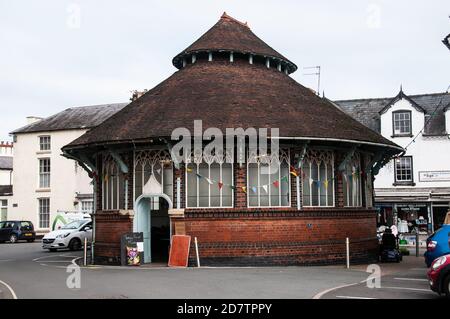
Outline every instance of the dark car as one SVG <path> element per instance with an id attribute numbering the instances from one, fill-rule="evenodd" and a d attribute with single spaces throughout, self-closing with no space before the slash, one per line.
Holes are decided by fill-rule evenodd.
<path id="1" fill-rule="evenodd" d="M 29 242 L 33 242 L 36 237 L 33 224 L 29 221 L 2 221 L 0 224 L 0 242 L 8 241 L 12 243 L 15 243 L 20 240 L 25 240 Z"/>
<path id="2" fill-rule="evenodd" d="M 434 260 L 428 273 L 428 277 L 430 285 L 431 290 L 438 293 L 439 295 L 444 294 L 450 299 L 450 255 L 444 255 Z"/>

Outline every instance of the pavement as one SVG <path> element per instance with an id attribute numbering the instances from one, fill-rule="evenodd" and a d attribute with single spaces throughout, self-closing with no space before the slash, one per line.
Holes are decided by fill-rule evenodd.
<path id="1" fill-rule="evenodd" d="M 367 280 L 373 285 L 379 281 L 368 278 L 367 265 L 352 265 L 349 270 L 342 265 L 335 266 L 293 267 L 195 268 L 168 268 L 163 265 L 147 267 L 91 266 L 81 268 L 76 265 L 82 257 L 82 252 L 60 251 L 53 253 L 42 250 L 40 241 L 34 243 L 0 244 L 0 298 L 90 298 L 108 299 L 145 298 L 173 298 L 177 299 L 216 298 L 244 299 L 251 298 L 259 299 L 276 298 L 327 298 L 350 299 L 378 298 L 382 299 L 440 298 L 430 291 L 426 279 L 426 268 L 422 257 L 405 257 L 401 264 L 380 264 L 381 277 L 379 288 L 367 288 Z"/>

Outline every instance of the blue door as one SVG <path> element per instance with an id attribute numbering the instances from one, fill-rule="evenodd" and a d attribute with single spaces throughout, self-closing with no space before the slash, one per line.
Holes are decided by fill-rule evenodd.
<path id="1" fill-rule="evenodd" d="M 144 263 L 151 263 L 151 222 L 150 213 L 151 215 L 150 206 L 150 198 L 142 198 L 137 204 L 137 210 L 136 215 L 134 221 L 134 232 L 143 232 L 144 242 Z"/>

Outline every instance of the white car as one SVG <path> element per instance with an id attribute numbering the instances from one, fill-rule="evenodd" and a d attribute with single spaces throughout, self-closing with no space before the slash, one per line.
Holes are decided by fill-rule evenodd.
<path id="1" fill-rule="evenodd" d="M 63 226 L 58 230 L 53 231 L 49 233 L 44 236 L 42 242 L 43 242 L 42 249 L 48 249 L 51 251 L 56 251 L 59 249 L 64 249 L 68 248 L 71 250 L 78 250 L 82 248 L 84 243 L 85 238 L 87 238 L 87 242 L 90 244 L 92 240 L 92 221 L 89 219 L 82 220 L 76 220 L 69 223 Z"/>

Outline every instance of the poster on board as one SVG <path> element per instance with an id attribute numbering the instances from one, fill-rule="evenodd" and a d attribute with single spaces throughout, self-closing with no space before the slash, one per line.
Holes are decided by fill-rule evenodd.
<path id="1" fill-rule="evenodd" d="M 144 241 L 142 232 L 136 232 L 132 233 L 127 233 L 121 236 L 121 266 L 140 266 L 144 261 Z"/>

